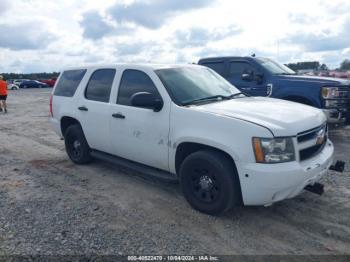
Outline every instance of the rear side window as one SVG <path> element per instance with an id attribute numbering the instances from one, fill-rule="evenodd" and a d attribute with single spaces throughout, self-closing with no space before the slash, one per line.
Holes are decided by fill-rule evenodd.
<path id="1" fill-rule="evenodd" d="M 54 94 L 56 96 L 61 96 L 70 97 L 74 96 L 75 92 L 86 72 L 85 68 L 80 70 L 72 70 L 64 71 L 61 76 L 58 83 L 57 82 L 56 88 Z"/>
<path id="2" fill-rule="evenodd" d="M 141 71 L 128 69 L 123 72 L 118 94 L 117 103 L 123 105 L 131 106 L 131 98 L 133 94 L 140 92 L 147 92 L 152 94 L 156 97 L 161 97 L 155 85 L 149 76 L 145 73 Z"/>
<path id="3" fill-rule="evenodd" d="M 224 62 L 208 62 L 201 64 L 205 66 L 206 66 L 212 69 L 218 73 L 218 74 L 223 75 L 224 75 Z"/>
<path id="4" fill-rule="evenodd" d="M 116 71 L 115 69 L 99 69 L 94 72 L 91 76 L 85 91 L 85 95 L 86 99 L 91 100 L 102 102 L 109 102 L 109 101 L 112 85 Z"/>

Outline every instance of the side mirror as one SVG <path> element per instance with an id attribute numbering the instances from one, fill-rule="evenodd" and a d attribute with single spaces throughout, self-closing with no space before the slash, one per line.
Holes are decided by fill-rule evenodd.
<path id="1" fill-rule="evenodd" d="M 153 109 L 153 111 L 158 112 L 162 109 L 163 105 L 163 101 L 159 98 L 156 97 L 152 94 L 148 92 L 140 92 L 133 94 L 131 97 L 131 104 L 132 106 L 146 108 Z"/>
<path id="2" fill-rule="evenodd" d="M 253 79 L 253 74 L 251 73 L 243 73 L 241 77 L 243 79 L 241 80 L 248 81 L 252 81 Z"/>

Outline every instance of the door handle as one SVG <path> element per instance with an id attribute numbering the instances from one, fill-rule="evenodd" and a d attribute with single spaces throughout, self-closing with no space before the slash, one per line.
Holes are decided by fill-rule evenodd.
<path id="1" fill-rule="evenodd" d="M 81 106 L 77 108 L 80 110 L 83 111 L 88 111 L 88 108 L 84 106 Z"/>
<path id="2" fill-rule="evenodd" d="M 121 119 L 125 119 L 125 116 L 123 114 L 119 113 L 116 113 L 112 114 L 112 117 Z"/>

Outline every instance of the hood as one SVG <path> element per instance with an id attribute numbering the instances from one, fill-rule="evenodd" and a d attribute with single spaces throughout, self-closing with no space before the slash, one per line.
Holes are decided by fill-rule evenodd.
<path id="1" fill-rule="evenodd" d="M 272 132 L 274 136 L 294 136 L 301 132 L 314 128 L 323 124 L 326 120 L 325 114 L 317 108 L 283 100 L 263 97 L 247 97 L 245 98 L 239 98 L 206 104 L 192 107 L 193 109 L 223 116 L 244 120 L 267 128 Z"/>
<path id="2" fill-rule="evenodd" d="M 343 79 L 339 78 L 321 77 L 317 76 L 311 76 L 293 75 L 278 75 L 277 77 L 282 81 L 299 81 L 313 83 L 318 83 L 321 85 L 330 85 L 337 86 L 350 85 L 350 80 Z"/>

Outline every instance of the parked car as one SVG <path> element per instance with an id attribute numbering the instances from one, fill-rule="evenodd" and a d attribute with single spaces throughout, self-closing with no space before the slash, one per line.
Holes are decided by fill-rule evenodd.
<path id="1" fill-rule="evenodd" d="M 19 88 L 20 87 L 14 84 L 10 84 L 12 83 L 8 84 L 10 83 L 7 84 L 7 89 L 12 90 L 18 90 Z"/>
<path id="2" fill-rule="evenodd" d="M 322 109 L 326 115 L 329 123 L 342 123 L 346 122 L 350 124 L 350 81 L 339 79 L 310 76 L 302 76 L 296 75 L 294 71 L 285 66 L 267 58 L 249 57 L 216 57 L 201 59 L 198 64 L 210 67 L 221 75 L 243 92 L 253 96 L 266 96 L 283 99 L 313 106 Z"/>
<path id="3" fill-rule="evenodd" d="M 13 84 L 17 84 L 15 85 L 20 86 L 20 84 L 26 81 L 31 81 L 28 79 L 14 79 L 13 82 Z"/>
<path id="4" fill-rule="evenodd" d="M 36 80 L 28 80 L 30 81 L 25 81 L 21 83 L 19 87 L 22 88 L 41 88 L 50 87 L 45 83 L 43 83 Z"/>
<path id="5" fill-rule="evenodd" d="M 39 80 L 40 82 L 45 83 L 50 87 L 53 87 L 54 86 L 57 79 L 58 78 L 54 78 L 50 79 L 45 79 Z"/>
<path id="6" fill-rule="evenodd" d="M 13 84 L 13 79 L 10 79 L 6 80 L 7 85 L 7 89 L 10 90 L 18 90 L 19 88 L 17 85 Z"/>
<path id="7" fill-rule="evenodd" d="M 350 72 L 336 71 L 331 71 L 329 74 L 330 77 L 343 78 L 348 79 L 346 78 L 350 78 Z"/>
<path id="8" fill-rule="evenodd" d="M 313 188 L 321 177 L 326 174 L 332 162 L 334 147 L 327 134 L 326 116 L 317 108 L 278 99 L 259 97 L 247 97 L 211 69 L 196 65 L 111 65 L 74 68 L 63 70 L 53 91 L 50 101 L 51 122 L 56 133 L 64 138 L 67 154 L 74 163 L 83 164 L 90 162 L 95 157 L 132 168 L 150 175 L 155 175 L 171 179 L 179 179 L 184 196 L 194 209 L 210 214 L 216 214 L 228 210 L 237 205 L 269 205 L 278 201 L 296 196 L 305 189 Z"/>

